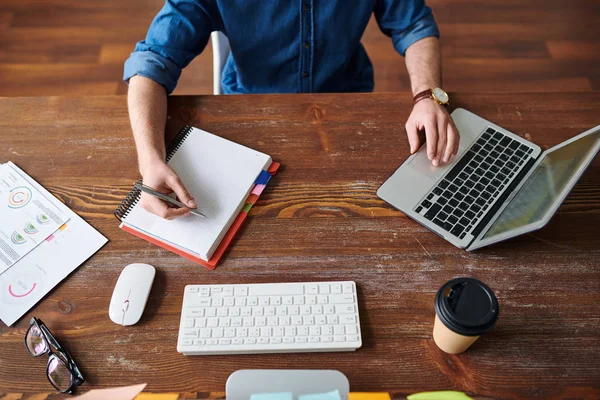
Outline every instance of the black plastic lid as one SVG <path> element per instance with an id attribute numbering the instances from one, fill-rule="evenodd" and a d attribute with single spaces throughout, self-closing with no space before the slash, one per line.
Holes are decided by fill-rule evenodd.
<path id="1" fill-rule="evenodd" d="M 435 301 L 435 310 L 439 319 L 450 329 L 459 334 L 467 336 L 478 336 L 485 332 L 493 326 L 498 318 L 499 310 L 499 305 L 496 297 L 492 291 L 488 286 L 476 279 L 466 277 L 453 279 L 442 286 L 437 293 Z"/>

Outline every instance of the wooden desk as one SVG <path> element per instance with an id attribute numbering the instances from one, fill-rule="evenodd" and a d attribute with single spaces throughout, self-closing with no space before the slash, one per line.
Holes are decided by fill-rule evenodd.
<path id="1" fill-rule="evenodd" d="M 403 126 L 412 106 L 407 94 L 342 95 L 205 96 L 169 98 L 169 135 L 189 123 L 272 155 L 283 166 L 259 201 L 230 251 L 213 272 L 119 230 L 112 213 L 138 176 L 124 97 L 58 98 L 0 98 L 0 160 L 12 160 L 110 239 L 109 243 L 12 328 L 0 325 L 0 393 L 53 392 L 44 375 L 45 361 L 29 356 L 22 341 L 31 314 L 40 317 L 74 356 L 87 378 L 86 389 L 147 382 L 149 391 L 201 392 L 222 392 L 228 375 L 241 368 L 335 368 L 346 374 L 354 391 L 392 391 L 399 396 L 425 390 L 457 389 L 476 395 L 503 398 L 591 398 L 600 396 L 600 301 L 600 164 L 597 159 L 549 225 L 540 231 L 472 253 L 459 250 L 376 198 L 376 189 L 409 154 Z M 353 353 L 184 357 L 175 351 L 184 285 L 326 280 L 353 279 L 358 285 L 364 346 Z M 453 105 L 465 107 L 547 148 L 600 123 L 600 93 L 547 94 L 454 94 Z M 434 296 L 440 285 L 456 276 L 473 276 L 489 284 L 498 295 L 502 310 L 495 332 L 479 339 L 467 353 L 454 357 L 440 352 L 431 339 Z M 156 265 L 158 272 L 145 314 L 140 324 L 125 328 L 111 323 L 106 310 L 120 269 L 133 261 Z"/>

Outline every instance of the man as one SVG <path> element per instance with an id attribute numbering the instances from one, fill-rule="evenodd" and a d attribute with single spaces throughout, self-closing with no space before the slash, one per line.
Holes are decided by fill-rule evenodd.
<path id="1" fill-rule="evenodd" d="M 416 101 L 406 126 L 412 154 L 419 148 L 418 131 L 425 130 L 428 156 L 434 165 L 447 162 L 458 150 L 459 134 L 445 108 L 428 94 L 417 96 L 427 90 L 441 87 L 441 58 L 438 39 L 439 32 L 431 11 L 422 0 L 168 0 L 151 25 L 145 41 L 139 42 L 125 65 L 124 79 L 129 82 L 128 103 L 131 123 L 138 153 L 139 167 L 145 184 L 165 193 L 174 192 L 180 200 L 193 209 L 196 205 L 177 175 L 165 162 L 164 132 L 167 108 L 166 96 L 174 90 L 182 69 L 204 50 L 212 31 L 223 31 L 231 44 L 231 54 L 223 71 L 222 86 L 224 93 L 250 93 L 369 92 L 373 90 L 373 68 L 360 40 L 373 12 L 382 31 L 392 38 L 394 48 L 405 57 L 413 94 L 422 101 Z M 167 204 L 143 193 L 141 203 L 148 211 L 169 219 L 187 214 L 187 209 L 168 208 Z"/>

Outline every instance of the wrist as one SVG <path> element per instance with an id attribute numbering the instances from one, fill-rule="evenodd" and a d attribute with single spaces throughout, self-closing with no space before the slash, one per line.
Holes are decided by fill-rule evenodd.
<path id="1" fill-rule="evenodd" d="M 165 156 L 159 152 L 146 152 L 143 154 L 138 154 L 138 164 L 140 175 L 144 176 L 147 171 L 154 168 L 158 164 L 165 164 Z"/>

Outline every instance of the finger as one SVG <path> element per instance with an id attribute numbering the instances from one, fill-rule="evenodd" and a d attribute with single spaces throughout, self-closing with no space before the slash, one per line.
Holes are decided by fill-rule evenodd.
<path id="1" fill-rule="evenodd" d="M 450 158 L 456 154 L 456 148 L 457 148 L 456 144 L 459 140 L 458 135 L 452 123 L 450 122 L 447 127 L 447 143 L 445 153 L 445 158 L 444 162 L 448 162 Z"/>
<path id="2" fill-rule="evenodd" d="M 174 192 L 179 200 L 186 205 L 191 208 L 196 208 L 197 206 L 193 198 L 187 190 L 180 179 L 177 175 L 172 175 L 167 179 L 167 183 Z"/>
<path id="3" fill-rule="evenodd" d="M 150 198 L 148 202 L 150 209 L 149 211 L 157 215 L 162 218 L 169 220 L 185 215 L 189 214 L 189 209 L 185 208 L 172 208 L 168 206 L 165 202 L 157 198 Z"/>
<path id="4" fill-rule="evenodd" d="M 411 154 L 415 153 L 419 148 L 420 142 L 417 128 L 412 121 L 408 121 L 405 125 L 406 131 L 410 146 L 410 150 Z"/>
<path id="5" fill-rule="evenodd" d="M 438 165 L 445 161 L 446 156 L 445 151 L 447 140 L 447 120 L 442 116 L 438 116 L 437 120 L 438 134 L 438 138 L 436 158 L 435 160 L 438 162 Z"/>
<path id="6" fill-rule="evenodd" d="M 452 155 L 455 156 L 457 153 L 459 149 L 460 139 L 460 132 L 456 126 L 451 117 L 450 119 L 451 125 L 455 133 L 455 138 L 456 138 Z"/>
<path id="7" fill-rule="evenodd" d="M 434 119 L 433 118 L 429 119 L 426 119 L 424 123 L 425 131 L 426 134 L 427 150 L 428 159 L 432 161 L 434 165 L 437 165 L 435 159 L 437 152 L 437 142 L 438 136 L 437 127 Z"/>

